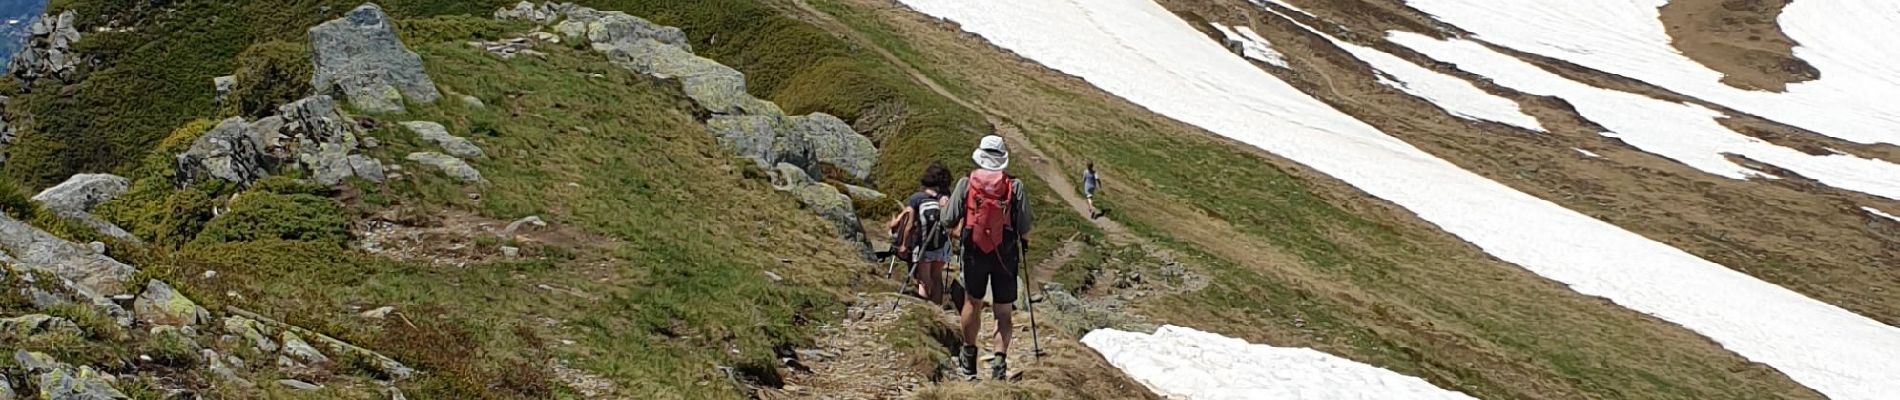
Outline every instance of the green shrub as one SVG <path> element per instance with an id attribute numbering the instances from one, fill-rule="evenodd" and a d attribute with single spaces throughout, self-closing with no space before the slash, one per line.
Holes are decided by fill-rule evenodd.
<path id="1" fill-rule="evenodd" d="M 237 84 L 227 100 L 226 111 L 250 118 L 260 118 L 274 114 L 278 106 L 307 96 L 313 92 L 310 82 L 313 74 L 313 69 L 306 46 L 302 42 L 270 41 L 251 46 L 238 55 L 236 76 Z"/>
<path id="2" fill-rule="evenodd" d="M 334 200 L 310 194 L 284 194 L 253 191 L 242 195 L 231 202 L 229 211 L 211 220 L 199 234 L 194 244 L 261 241 L 275 239 L 330 244 L 341 247 L 350 239 L 349 221 Z"/>

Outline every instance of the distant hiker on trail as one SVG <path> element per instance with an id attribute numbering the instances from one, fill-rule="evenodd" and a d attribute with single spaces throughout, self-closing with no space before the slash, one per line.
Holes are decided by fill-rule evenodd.
<path id="1" fill-rule="evenodd" d="M 1025 239 L 1031 231 L 1032 214 L 1021 182 L 1004 172 L 1010 161 L 1003 138 L 992 135 L 982 138 L 972 158 L 980 168 L 956 183 L 943 216 L 962 246 L 962 281 L 967 294 L 960 321 L 962 347 L 959 352 L 958 367 L 966 375 L 976 375 L 977 337 L 981 327 L 980 316 L 987 295 L 989 303 L 994 304 L 997 338 L 991 365 L 993 379 L 1007 379 L 1007 354 L 1013 328 L 1011 317 L 1018 294 L 1018 278 Z"/>
<path id="2" fill-rule="evenodd" d="M 951 176 L 949 170 L 940 163 L 933 162 L 924 170 L 920 180 L 920 189 L 909 197 L 902 212 L 887 224 L 887 230 L 897 233 L 893 240 L 896 254 L 911 265 L 911 276 L 918 281 L 917 295 L 935 304 L 941 304 L 943 282 L 939 282 L 945 266 L 950 260 L 952 255 L 945 223 L 942 218 L 942 205 L 947 203 Z"/>
<path id="3" fill-rule="evenodd" d="M 1094 195 L 1100 186 L 1100 180 L 1095 170 L 1093 162 L 1088 161 L 1082 175 L 1083 189 L 1086 199 L 1089 205 L 1089 212 L 1088 217 L 1092 219 L 1097 218 L 1105 214 L 1096 207 L 1094 199 Z"/>

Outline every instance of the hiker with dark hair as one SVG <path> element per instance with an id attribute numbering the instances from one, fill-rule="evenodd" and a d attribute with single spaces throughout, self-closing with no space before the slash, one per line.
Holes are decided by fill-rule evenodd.
<path id="1" fill-rule="evenodd" d="M 920 179 L 920 189 L 909 197 L 902 212 L 887 224 L 887 230 L 897 233 L 894 240 L 896 255 L 911 265 L 911 277 L 918 282 L 917 295 L 935 304 L 941 304 L 943 268 L 950 261 L 952 253 L 945 222 L 942 218 L 942 205 L 947 203 L 951 176 L 949 170 L 940 163 L 934 161 L 925 168 Z"/>
<path id="2" fill-rule="evenodd" d="M 1089 218 L 1093 219 L 1105 214 L 1096 207 L 1094 195 L 1100 187 L 1100 178 L 1096 172 L 1092 161 L 1088 161 L 1082 175 L 1083 190 L 1089 207 Z"/>
<path id="3" fill-rule="evenodd" d="M 1030 232 L 1032 218 L 1023 183 L 1004 172 L 1010 160 L 1002 137 L 991 135 L 983 138 L 972 157 L 979 168 L 956 184 L 945 208 L 944 218 L 962 247 L 962 281 L 967 295 L 960 317 L 961 339 L 963 344 L 958 353 L 958 368 L 966 375 L 976 375 L 977 339 L 981 324 L 980 316 L 985 302 L 993 304 L 997 335 L 991 367 L 993 379 L 1007 379 L 1007 354 L 1013 329 L 1011 317 L 1018 294 L 1018 280 L 1025 241 Z"/>

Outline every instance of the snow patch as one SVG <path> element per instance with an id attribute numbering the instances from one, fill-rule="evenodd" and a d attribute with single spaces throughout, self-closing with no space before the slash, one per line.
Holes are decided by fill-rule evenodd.
<path id="1" fill-rule="evenodd" d="M 1575 151 L 1588 158 L 1604 158 L 1598 154 L 1584 149 L 1578 148 L 1573 148 Z"/>
<path id="2" fill-rule="evenodd" d="M 1211 26 L 1222 33 L 1230 47 L 1238 46 L 1241 53 L 1244 57 L 1282 68 L 1289 68 L 1284 56 L 1272 48 L 1270 42 L 1247 26 L 1231 27 L 1209 22 Z"/>
<path id="3" fill-rule="evenodd" d="M 1842 155 L 1816 156 L 1734 132 L 1717 121 L 1725 115 L 1698 105 L 1672 102 L 1631 93 L 1600 88 L 1568 79 L 1506 54 L 1500 53 L 1475 42 L 1454 39 L 1443 41 L 1414 33 L 1394 31 L 1388 36 L 1389 40 L 1438 60 L 1454 64 L 1460 69 L 1490 78 L 1496 84 L 1535 95 L 1560 97 L 1571 103 L 1581 115 L 1615 133 L 1610 135 L 1645 151 L 1669 158 L 1705 172 L 1734 179 L 1767 176 L 1763 172 L 1745 167 L 1727 158 L 1725 154 L 1734 154 L 1789 170 L 1833 187 L 1900 200 L 1900 166 L 1881 160 Z"/>
<path id="4" fill-rule="evenodd" d="M 1193 27 L 1149 0 L 900 0 L 920 12 L 958 22 L 965 29 L 1046 66 L 1079 77 L 1104 90 L 1164 115 L 1299 162 L 1415 212 L 1418 216 L 1500 258 L 1589 295 L 1605 297 L 1621 305 L 1694 330 L 1749 359 L 1775 367 L 1796 380 L 1836 399 L 1877 399 L 1900 390 L 1900 329 L 1760 280 L 1487 179 L 1409 145 L 1308 96 L 1212 42 Z M 1201 373 L 1188 369 L 1170 374 Z"/>
<path id="5" fill-rule="evenodd" d="M 1866 212 L 1872 215 L 1884 218 L 1896 222 L 1900 222 L 1900 217 L 1893 215 L 1871 207 L 1860 207 Z"/>
<path id="6" fill-rule="evenodd" d="M 1270 8 L 1262 8 L 1290 21 L 1304 29 L 1327 40 L 1370 65 L 1381 74 L 1377 77 L 1379 83 L 1426 100 L 1455 116 L 1467 119 L 1491 121 L 1539 132 L 1547 132 L 1537 119 L 1524 113 L 1517 102 L 1485 91 L 1462 78 L 1438 72 L 1385 52 L 1335 38 Z M 1268 0 L 1298 12 L 1305 11 L 1274 0 Z"/>
<path id="7" fill-rule="evenodd" d="M 1798 45 L 1793 54 L 1819 70 L 1821 79 L 1788 85 L 1786 93 L 1741 90 L 1719 82 L 1725 76 L 1685 56 L 1675 49 L 1660 20 L 1659 8 L 1669 0 L 1580 1 L 1576 0 L 1405 0 L 1408 5 L 1475 34 L 1484 41 L 1651 83 L 1669 90 L 1826 135 L 1861 143 L 1900 143 L 1900 102 L 1872 100 L 1900 98 L 1900 58 L 1900 28 L 1900 1 L 1875 0 L 1794 1 L 1784 8 L 1778 24 Z"/>
<path id="8" fill-rule="evenodd" d="M 1109 362 L 1158 394 L 1172 398 L 1206 399 L 1474 399 L 1466 394 L 1438 388 L 1423 380 L 1306 348 L 1283 348 L 1249 343 L 1242 340 L 1179 326 L 1164 326 L 1150 334 L 1105 329 L 1089 332 L 1081 341 L 1102 354 Z"/>

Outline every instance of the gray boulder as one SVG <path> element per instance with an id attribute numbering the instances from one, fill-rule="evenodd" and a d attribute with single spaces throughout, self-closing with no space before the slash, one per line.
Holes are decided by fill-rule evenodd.
<path id="1" fill-rule="evenodd" d="M 614 11 L 601 13 L 597 19 L 587 22 L 587 39 L 594 44 L 609 44 L 629 42 L 648 39 L 691 53 L 691 48 L 683 31 L 679 28 L 659 25 L 623 12 Z"/>
<path id="2" fill-rule="evenodd" d="M 865 201 L 878 201 L 887 198 L 887 195 L 874 189 L 853 185 L 844 185 L 846 193 L 853 199 Z"/>
<path id="3" fill-rule="evenodd" d="M 213 78 L 216 94 L 215 103 L 221 106 L 227 103 L 229 95 L 235 90 L 237 83 L 235 75 L 228 75 Z"/>
<path id="4" fill-rule="evenodd" d="M 16 317 L 0 319 L 0 332 L 7 333 L 22 337 L 45 333 L 64 332 L 77 333 L 81 331 L 76 324 L 69 320 L 63 318 L 50 316 L 43 314 L 31 314 Z"/>
<path id="5" fill-rule="evenodd" d="M 861 256 L 867 259 L 872 257 L 871 247 L 863 230 L 851 199 L 838 191 L 835 187 L 813 181 L 807 171 L 796 165 L 781 163 L 773 169 L 773 185 L 775 189 L 790 193 L 807 208 L 833 224 L 837 237 L 854 244 L 860 249 Z"/>
<path id="6" fill-rule="evenodd" d="M 36 375 L 40 393 L 39 398 L 50 400 L 109 400 L 130 398 L 110 385 L 113 377 L 88 366 L 72 367 L 53 359 L 45 354 L 21 350 L 16 352 L 15 362 L 26 370 L 27 375 Z"/>
<path id="7" fill-rule="evenodd" d="M 4 374 L 0 374 L 0 400 L 13 400 L 19 397 L 18 395 L 14 390 L 11 383 Z"/>
<path id="8" fill-rule="evenodd" d="M 385 172 L 385 168 L 380 161 L 366 155 L 358 154 L 348 155 L 347 160 L 355 176 L 362 178 L 371 182 L 375 182 L 380 183 L 386 181 L 387 177 Z"/>
<path id="9" fill-rule="evenodd" d="M 405 47 L 393 30 L 393 23 L 380 7 L 372 3 L 367 3 L 352 10 L 342 18 L 323 23 L 308 30 L 315 73 L 311 84 L 320 94 L 340 93 L 354 105 L 365 111 L 380 113 L 399 113 L 404 111 L 403 98 L 425 103 L 436 101 L 441 95 L 434 83 L 427 75 L 419 56 Z"/>
<path id="10" fill-rule="evenodd" d="M 319 95 L 298 100 L 280 107 L 279 114 L 283 119 L 284 125 L 281 132 L 282 140 L 295 147 L 294 154 L 298 163 L 309 172 L 312 180 L 322 185 L 333 185 L 358 174 L 349 159 L 359 145 L 354 129 L 353 121 L 343 115 L 329 96 Z"/>
<path id="11" fill-rule="evenodd" d="M 134 315 L 138 321 L 156 325 L 191 326 L 210 321 L 209 314 L 189 298 L 179 293 L 169 285 L 159 280 L 149 280 L 145 289 L 134 301 Z"/>
<path id="12" fill-rule="evenodd" d="M 118 239 L 136 242 L 136 237 L 117 226 L 91 214 L 91 210 L 98 205 L 121 195 L 129 189 L 129 179 L 107 174 L 77 174 L 60 184 L 44 190 L 32 198 L 61 217 L 77 220 L 100 232 Z"/>
<path id="13" fill-rule="evenodd" d="M 417 152 L 407 155 L 407 160 L 429 166 L 439 170 L 451 178 L 464 183 L 477 183 L 484 182 L 480 172 L 459 158 L 433 152 Z"/>
<path id="14" fill-rule="evenodd" d="M 283 351 L 286 355 L 309 365 L 317 365 L 328 364 L 331 360 L 305 341 L 294 332 L 285 331 L 282 335 Z"/>
<path id="15" fill-rule="evenodd" d="M 174 163 L 176 178 L 181 186 L 213 179 L 220 179 L 246 185 L 268 176 L 266 154 L 243 119 L 238 116 L 225 120 L 195 141 L 187 151 L 176 156 Z"/>
<path id="16" fill-rule="evenodd" d="M 76 287 L 89 291 L 95 298 L 123 293 L 123 284 L 136 272 L 133 267 L 92 251 L 85 246 L 67 241 L 23 222 L 0 214 L 0 249 L 13 258 L 15 263 L 33 269 L 49 272 L 61 278 L 74 282 Z"/>
<path id="17" fill-rule="evenodd" d="M 786 135 L 800 137 L 812 147 L 814 156 L 818 162 L 834 165 L 860 181 L 869 177 L 879 158 L 879 153 L 873 142 L 867 137 L 858 133 L 848 124 L 840 118 L 824 113 L 814 113 L 806 116 L 786 117 L 786 123 L 791 131 Z"/>
<path id="18" fill-rule="evenodd" d="M 531 21 L 539 23 L 547 23 L 559 17 L 545 7 L 538 7 L 534 3 L 527 1 L 522 1 L 511 7 L 504 7 L 497 10 L 494 14 L 494 18 L 501 20 L 516 20 Z"/>
<path id="19" fill-rule="evenodd" d="M 417 134 L 424 140 L 439 145 L 447 154 L 461 158 L 480 158 L 485 156 L 483 150 L 466 138 L 451 135 L 445 127 L 439 123 L 427 121 L 408 121 L 400 124 Z"/>
<path id="20" fill-rule="evenodd" d="M 255 320 L 239 316 L 228 316 L 222 320 L 223 330 L 228 334 L 235 335 L 249 341 L 254 348 L 262 352 L 273 354 L 280 346 L 268 336 L 269 327 Z"/>
<path id="21" fill-rule="evenodd" d="M 201 349 L 200 354 L 206 369 L 210 371 L 213 376 L 224 382 L 238 385 L 242 387 L 253 387 L 254 383 L 239 376 L 231 367 L 227 365 L 224 359 L 214 349 Z"/>
<path id="22" fill-rule="evenodd" d="M 52 78 L 63 83 L 75 81 L 81 59 L 70 48 L 82 37 L 75 24 L 76 14 L 68 9 L 57 16 L 42 16 L 29 25 L 27 43 L 17 51 L 8 67 L 8 72 L 20 82 L 22 88 L 30 89 L 35 81 L 46 78 Z"/>
<path id="23" fill-rule="evenodd" d="M 636 72 L 677 79 L 681 82 L 682 90 L 702 108 L 714 114 L 737 115 L 782 115 L 783 111 L 774 104 L 756 98 L 747 93 L 744 75 L 736 70 L 706 58 L 697 56 L 682 48 L 643 38 L 636 40 L 594 44 L 595 50 L 605 53 L 614 64 Z"/>
<path id="24" fill-rule="evenodd" d="M 776 116 L 745 115 L 741 116 L 715 116 L 705 122 L 722 147 L 735 154 L 752 159 L 762 168 L 773 168 L 780 164 L 791 164 L 805 171 L 809 177 L 817 177 L 816 160 L 813 147 L 805 140 L 805 136 L 788 134 L 784 119 Z"/>

